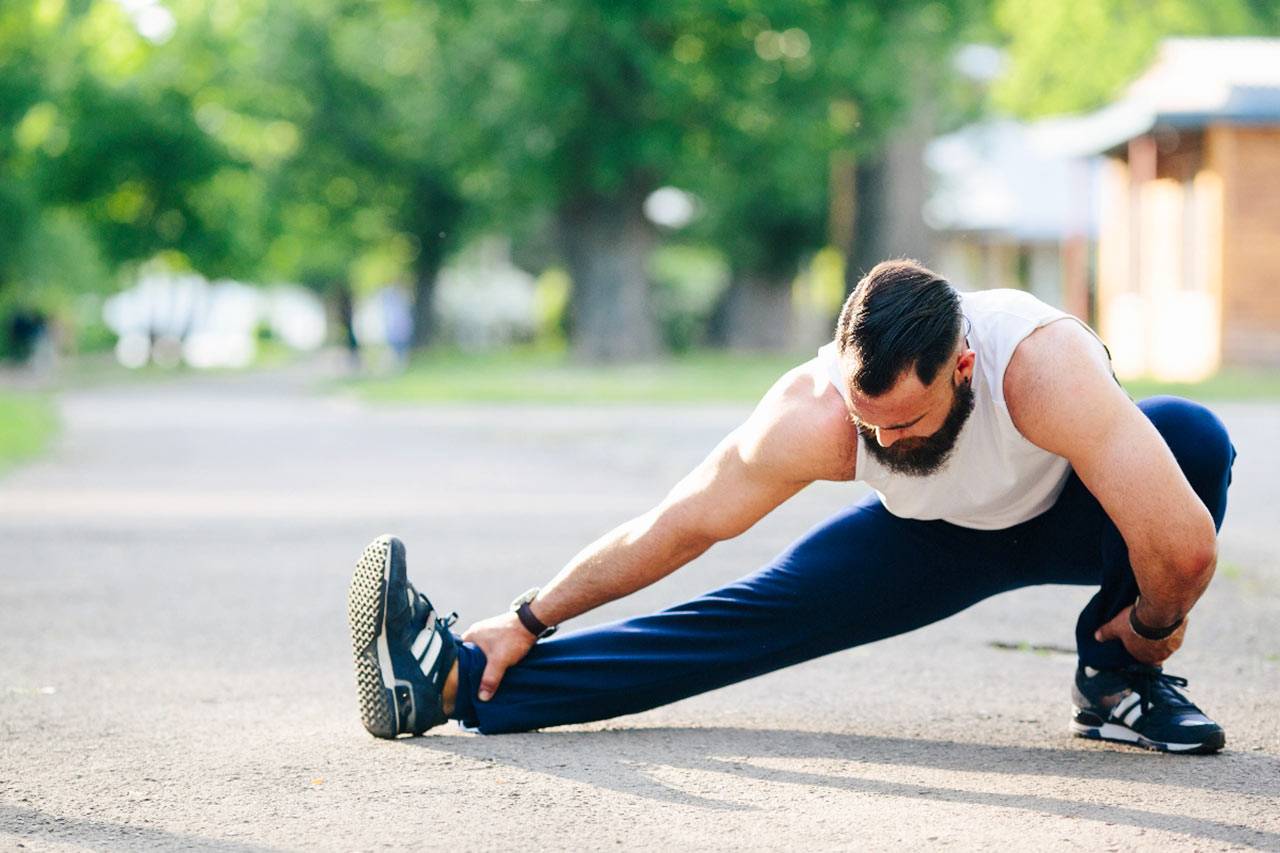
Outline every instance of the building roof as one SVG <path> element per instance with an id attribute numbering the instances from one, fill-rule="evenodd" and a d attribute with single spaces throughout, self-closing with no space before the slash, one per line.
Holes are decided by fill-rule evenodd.
<path id="1" fill-rule="evenodd" d="M 1063 153 L 1062 135 L 1073 133 L 1073 119 L 1050 119 L 1026 125 L 1009 119 L 995 119 L 972 125 L 930 141 L 925 152 L 925 162 L 931 173 L 931 190 L 923 212 L 928 225 L 937 231 L 965 233 L 1020 242 L 1057 241 L 1073 234 L 1093 234 L 1096 230 L 1096 215 L 1089 202 L 1097 175 L 1097 164 Z"/>
<path id="2" fill-rule="evenodd" d="M 1098 165 L 1088 159 L 1113 150 L 1159 126 L 1183 129 L 1202 127 L 1211 122 L 1243 124 L 1280 124 L 1280 38 L 1175 38 L 1162 41 L 1155 63 L 1128 87 L 1122 99 L 1096 112 L 1078 116 L 1061 116 L 1026 124 L 1006 119 L 988 120 L 932 140 L 926 149 L 925 162 L 933 173 L 925 220 L 935 230 L 1027 242 L 1060 239 L 1073 233 L 1096 234 Z"/>
<path id="3" fill-rule="evenodd" d="M 1128 87 L 1121 99 L 1097 112 L 1077 118 L 1071 132 L 1060 137 L 1064 154 L 1106 153 L 1160 126 L 1182 129 L 1200 128 L 1212 123 L 1243 124 L 1280 124 L 1280 38 L 1170 38 L 1161 43 L 1155 63 Z"/>

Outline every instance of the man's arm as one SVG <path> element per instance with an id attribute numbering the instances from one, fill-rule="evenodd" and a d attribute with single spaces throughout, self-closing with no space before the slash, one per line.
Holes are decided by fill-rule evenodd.
<path id="1" fill-rule="evenodd" d="M 746 422 L 732 432 L 652 509 L 612 530 L 579 552 L 541 592 L 531 608 L 543 624 L 557 624 L 656 582 L 705 552 L 715 543 L 738 536 L 786 500 L 817 479 L 852 479 L 857 440 L 842 401 L 819 383 L 810 363 L 788 373 L 768 392 Z M 482 702 L 495 692 L 505 670 L 523 657 L 536 641 L 512 613 L 505 613 L 473 625 L 462 637 L 482 647 L 488 660 L 479 691 Z"/>
<path id="2" fill-rule="evenodd" d="M 1115 382 L 1101 344 L 1076 322 L 1058 321 L 1036 331 L 1018 346 L 1006 372 L 1003 389 L 1014 424 L 1030 442 L 1068 459 L 1078 476 L 1099 502 L 1123 536 L 1141 595 L 1140 621 L 1151 626 L 1168 626 L 1185 616 L 1207 587 L 1216 564 L 1216 532 L 1211 516 L 1192 489 L 1160 433 Z M 1128 607 L 1100 630 L 1100 639 L 1120 639 L 1133 656 L 1148 663 L 1160 663 L 1181 645 L 1182 629 L 1162 642 L 1141 639 L 1127 626 Z"/>

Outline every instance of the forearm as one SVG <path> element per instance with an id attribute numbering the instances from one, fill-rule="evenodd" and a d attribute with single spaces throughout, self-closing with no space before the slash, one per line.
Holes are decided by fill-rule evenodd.
<path id="1" fill-rule="evenodd" d="M 1216 566 L 1216 540 L 1200 538 L 1204 545 L 1194 553 L 1170 553 L 1167 549 L 1132 552 L 1131 559 L 1139 589 L 1141 602 L 1137 614 L 1142 623 L 1155 627 L 1172 624 L 1187 614 L 1203 594 L 1213 576 Z"/>
<path id="2" fill-rule="evenodd" d="M 618 526 L 583 549 L 544 587 L 532 607 L 539 619 L 549 625 L 559 624 L 608 602 L 625 596 L 657 581 L 704 553 L 716 541 L 712 537 L 694 534 L 678 529 L 672 521 L 655 510 Z"/>

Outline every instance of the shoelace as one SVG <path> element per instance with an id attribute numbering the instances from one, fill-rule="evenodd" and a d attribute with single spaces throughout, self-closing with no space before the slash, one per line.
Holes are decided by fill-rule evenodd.
<path id="1" fill-rule="evenodd" d="M 1143 714 L 1147 713 L 1157 697 L 1165 704 L 1174 707 L 1196 708 L 1177 688 L 1184 688 L 1188 686 L 1188 679 L 1166 673 L 1158 667 L 1132 666 L 1125 670 L 1130 676 L 1132 687 L 1141 695 L 1140 703 Z"/>
<path id="2" fill-rule="evenodd" d="M 437 616 L 437 625 L 442 626 L 444 630 L 449 631 L 458 618 L 458 614 L 455 611 L 444 617 Z M 419 604 L 429 609 L 432 609 L 430 602 L 424 594 L 415 590 L 416 596 Z"/>
<path id="3" fill-rule="evenodd" d="M 407 584 L 419 606 L 429 611 L 433 611 L 434 609 L 426 595 L 414 588 L 412 584 Z M 458 616 L 456 611 L 445 617 L 437 617 L 437 621 L 447 631 L 456 623 Z"/>

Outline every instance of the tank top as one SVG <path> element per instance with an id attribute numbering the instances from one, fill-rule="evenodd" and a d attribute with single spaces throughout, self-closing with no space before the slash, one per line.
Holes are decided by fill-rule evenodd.
<path id="1" fill-rule="evenodd" d="M 1007 528 L 1037 516 L 1052 506 L 1061 492 L 1071 471 L 1068 461 L 1031 443 L 1014 427 L 1003 397 L 1003 377 L 1016 346 L 1034 330 L 1060 319 L 1080 320 L 1022 291 L 999 289 L 960 294 L 962 312 L 969 322 L 968 344 L 976 353 L 972 384 L 975 405 L 942 469 L 928 476 L 909 476 L 892 471 L 866 451 L 865 439 L 859 433 L 856 462 L 856 479 L 873 487 L 887 510 L 900 517 L 924 520 L 941 520 L 968 528 L 987 530 Z M 849 403 L 849 393 L 842 377 L 834 341 L 818 351 L 827 378 Z"/>

